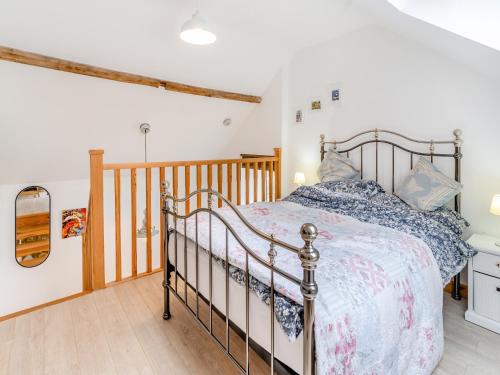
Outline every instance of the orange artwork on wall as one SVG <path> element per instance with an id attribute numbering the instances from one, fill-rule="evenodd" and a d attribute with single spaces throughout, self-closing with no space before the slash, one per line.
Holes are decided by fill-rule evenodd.
<path id="1" fill-rule="evenodd" d="M 62 217 L 62 238 L 64 239 L 70 237 L 81 236 L 85 232 L 86 222 L 86 208 L 79 208 L 77 209 L 63 210 Z"/>

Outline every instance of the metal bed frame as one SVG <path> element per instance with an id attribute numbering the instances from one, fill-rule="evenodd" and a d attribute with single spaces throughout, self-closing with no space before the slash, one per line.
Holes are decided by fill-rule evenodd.
<path id="1" fill-rule="evenodd" d="M 340 154 L 346 154 L 347 158 L 353 150 L 360 149 L 360 168 L 361 178 L 363 178 L 363 146 L 375 143 L 375 179 L 377 183 L 379 179 L 379 144 L 385 144 L 391 146 L 392 150 L 392 194 L 395 190 L 395 148 L 410 154 L 410 169 L 413 169 L 414 155 L 430 157 L 432 164 L 436 158 L 454 158 L 454 180 L 461 183 L 461 161 L 463 156 L 462 151 L 463 140 L 462 137 L 462 130 L 456 128 L 453 132 L 454 139 L 448 141 L 420 140 L 409 137 L 394 131 L 375 128 L 361 132 L 349 138 L 342 141 L 325 141 L 325 136 L 320 134 L 320 149 L 321 160 L 323 160 L 326 153 L 325 145 L 331 145 L 334 151 Z M 409 149 L 386 139 L 382 139 L 381 134 L 389 134 L 394 137 L 399 138 L 411 143 L 428 145 L 429 149 L 428 153 Z M 457 300 L 461 300 L 460 280 L 460 272 L 454 278 L 453 288 L 451 294 L 453 299 Z M 362 141 L 354 146 L 339 150 L 337 146 L 346 144 L 362 136 L 373 134 L 373 138 Z M 454 149 L 454 153 L 435 153 L 435 145 L 452 145 Z M 461 213 L 461 194 L 457 194 L 454 199 L 454 208 L 456 212 Z"/>
<path id="2" fill-rule="evenodd" d="M 173 219 L 172 230 L 166 230 L 163 238 L 165 251 L 164 262 L 164 310 L 163 317 L 166 321 L 171 318 L 170 305 L 170 292 L 174 295 L 184 304 L 206 331 L 239 369 L 246 374 L 250 374 L 249 297 L 249 256 L 270 271 L 270 317 L 271 321 L 270 338 L 271 345 L 270 356 L 270 370 L 273 375 L 275 370 L 274 335 L 275 296 L 274 287 L 274 279 L 276 273 L 299 287 L 303 297 L 304 320 L 303 337 L 303 375 L 314 375 L 314 323 L 315 299 L 318 292 L 318 288 L 315 278 L 315 270 L 320 256 L 318 250 L 314 248 L 313 243 L 317 236 L 318 232 L 315 225 L 308 223 L 302 225 L 300 231 L 304 244 L 302 248 L 291 245 L 275 238 L 274 235 L 265 233 L 248 222 L 233 203 L 229 201 L 221 194 L 211 189 L 200 189 L 183 198 L 176 198 L 169 193 L 167 184 L 163 184 L 163 209 L 165 228 L 170 228 L 170 215 Z M 222 314 L 212 305 L 212 261 L 209 261 L 209 322 L 208 327 L 200 317 L 199 306 L 199 299 L 206 300 L 200 293 L 198 284 L 199 274 L 198 213 L 207 212 L 209 216 L 209 259 L 213 259 L 212 248 L 212 217 L 216 217 L 225 227 L 225 310 Z M 244 333 L 245 341 L 245 366 L 241 365 L 231 353 L 229 345 L 229 329 L 231 323 L 229 317 L 229 286 L 228 247 L 229 232 L 246 252 L 245 270 L 245 294 L 246 325 Z M 196 251 L 195 287 L 187 282 L 187 241 L 184 241 L 183 255 L 184 259 L 184 277 L 179 274 L 177 266 L 178 252 L 178 220 L 184 220 L 184 238 L 186 238 L 186 220 L 195 215 Z M 269 243 L 268 259 L 263 259 L 249 248 L 227 220 L 218 212 L 213 209 L 213 198 L 223 200 L 253 234 Z M 303 269 L 303 277 L 300 279 L 275 266 L 274 262 L 277 255 L 276 246 L 297 254 Z M 199 208 L 186 215 L 178 214 L 178 203 L 185 202 L 193 196 L 204 193 L 208 195 L 207 208 Z M 212 325 L 214 311 L 225 318 L 225 343 L 221 342 L 214 333 Z M 196 310 L 192 309 L 188 303 L 187 291 L 189 287 L 196 295 Z M 170 264 L 168 246 L 173 236 L 175 256 L 174 264 Z M 178 294 L 178 282 L 180 278 L 184 283 L 184 295 Z M 175 279 L 174 286 L 170 283 L 172 271 Z M 172 208 L 169 207 L 172 200 Z"/>
<path id="3" fill-rule="evenodd" d="M 236 206 L 221 194 L 211 189 L 201 189 L 194 191 L 184 198 L 178 198 L 170 194 L 167 183 L 162 183 L 163 217 L 166 230 L 162 239 L 165 253 L 164 260 L 164 310 L 163 317 L 166 321 L 171 318 L 170 303 L 170 292 L 192 313 L 203 328 L 241 371 L 246 374 L 250 374 L 250 349 L 252 341 L 249 334 L 249 257 L 270 271 L 270 328 L 270 347 L 269 360 L 271 375 L 279 368 L 285 368 L 275 356 L 274 330 L 275 300 L 274 278 L 277 273 L 299 287 L 303 297 L 304 318 L 303 339 L 303 375 L 315 375 L 314 321 L 315 299 L 318 293 L 318 286 L 315 280 L 315 272 L 321 253 L 312 245 L 318 233 L 314 224 L 304 223 L 299 232 L 304 243 L 303 247 L 297 247 L 284 242 L 256 228 L 241 214 Z M 430 157 L 432 163 L 437 157 L 454 158 L 454 172 L 456 181 L 460 181 L 460 164 L 462 157 L 461 149 L 462 145 L 461 130 L 454 130 L 454 139 L 450 141 L 427 141 L 417 140 L 389 130 L 371 129 L 357 134 L 343 141 L 325 141 L 325 135 L 320 136 L 320 153 L 322 161 L 326 153 L 325 145 L 331 145 L 335 151 L 348 157 L 353 150 L 360 148 L 361 161 L 360 170 L 363 178 L 363 146 L 375 143 L 375 175 L 377 183 L 379 176 L 379 144 L 385 144 L 392 147 L 392 192 L 394 192 L 395 160 L 395 148 L 410 154 L 410 169 L 412 169 L 414 155 Z M 245 330 L 238 329 L 229 318 L 229 291 L 228 242 L 230 233 L 245 251 L 245 318 Z M 212 296 L 212 217 L 216 217 L 225 228 L 225 312 L 221 312 L 213 305 Z M 213 198 L 222 200 L 254 235 L 266 241 L 269 245 L 268 259 L 263 259 L 248 247 L 229 222 L 213 208 Z M 209 239 L 208 253 L 209 259 L 209 297 L 203 296 L 199 290 L 199 268 L 198 213 L 208 213 Z M 196 249 L 195 260 L 195 286 L 188 283 L 187 258 L 187 242 L 185 239 L 183 249 L 178 249 L 178 221 L 183 221 L 184 240 L 186 237 L 186 220 L 195 216 Z M 275 266 L 275 258 L 277 254 L 277 247 L 296 253 L 303 269 L 302 280 Z M 229 332 L 230 328 L 234 328 L 245 341 L 245 365 L 241 365 L 230 351 Z M 179 213 L 178 205 L 199 194 L 207 194 L 207 208 L 202 207 L 184 215 Z M 429 151 L 423 152 L 406 148 L 389 140 L 381 139 L 381 134 L 390 134 L 410 142 L 428 145 Z M 225 320 L 225 344 L 214 333 L 212 324 L 214 312 Z M 200 317 L 199 304 L 200 299 L 209 305 L 209 322 L 207 326 Z M 361 141 L 354 146 L 339 150 L 338 146 L 373 133 L 373 138 Z M 454 153 L 435 153 L 436 144 L 450 144 L 454 146 Z M 460 274 L 454 278 L 453 299 L 460 299 Z M 196 296 L 196 309 L 192 308 L 188 303 L 188 287 Z M 183 252 L 184 277 L 178 272 L 178 252 Z M 169 258 L 169 244 L 173 241 L 175 256 L 173 265 Z M 455 198 L 455 210 L 459 212 L 461 198 L 459 194 Z M 183 294 L 179 293 L 179 279 L 184 283 Z M 172 286 L 172 272 L 175 280 Z"/>

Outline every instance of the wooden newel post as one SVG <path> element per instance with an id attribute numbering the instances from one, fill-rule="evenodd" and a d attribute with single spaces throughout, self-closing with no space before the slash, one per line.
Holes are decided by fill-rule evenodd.
<path id="1" fill-rule="evenodd" d="M 281 148 L 274 148 L 274 154 L 277 159 L 275 173 L 275 187 L 276 191 L 275 196 L 276 200 L 282 199 L 281 198 L 281 176 L 282 156 L 282 152 Z"/>
<path id="2" fill-rule="evenodd" d="M 93 289 L 100 289 L 105 288 L 105 275 L 104 252 L 104 208 L 103 185 L 103 150 L 89 150 L 90 160 L 90 211 L 92 226 L 91 234 L 90 238 L 92 250 L 92 281 Z"/>

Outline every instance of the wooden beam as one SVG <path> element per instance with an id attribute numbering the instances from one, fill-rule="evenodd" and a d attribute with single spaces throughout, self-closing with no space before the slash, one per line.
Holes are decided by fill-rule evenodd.
<path id="1" fill-rule="evenodd" d="M 194 86 L 159 79 L 155 78 L 112 70 L 43 55 L 2 46 L 0 46 L 0 59 L 13 62 L 56 70 L 110 80 L 127 83 L 149 86 L 158 88 L 162 86 L 165 90 L 195 95 L 216 98 L 254 103 L 261 103 L 261 96 L 255 96 Z"/>
<path id="2" fill-rule="evenodd" d="M 195 95 L 216 98 L 224 99 L 247 102 L 252 103 L 261 103 L 262 99 L 260 96 L 255 96 L 212 89 L 193 86 L 183 84 L 174 82 L 165 81 L 161 81 L 161 86 L 165 88 L 166 90 Z"/>

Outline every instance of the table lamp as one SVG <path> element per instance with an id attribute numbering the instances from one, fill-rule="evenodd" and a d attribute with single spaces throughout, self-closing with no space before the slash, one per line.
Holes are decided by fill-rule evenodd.
<path id="1" fill-rule="evenodd" d="M 494 215 L 500 216 L 500 194 L 498 194 L 493 197 L 490 208 L 490 213 Z M 495 242 L 495 245 L 500 247 L 500 241 L 496 241 L 498 242 Z"/>
<path id="2" fill-rule="evenodd" d="M 300 186 L 305 184 L 305 174 L 302 172 L 296 172 L 294 176 L 294 184 Z M 499 197 L 499 207 L 500 207 L 500 195 Z M 499 212 L 500 212 L 500 208 L 499 208 Z M 500 215 L 500 213 L 498 214 Z"/>

